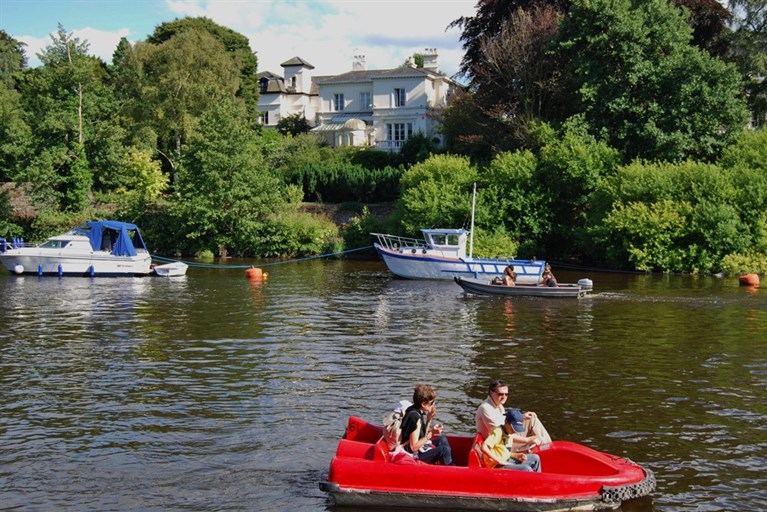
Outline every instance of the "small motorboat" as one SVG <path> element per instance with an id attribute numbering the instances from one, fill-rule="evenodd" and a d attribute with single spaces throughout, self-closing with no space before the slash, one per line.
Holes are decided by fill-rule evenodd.
<path id="1" fill-rule="evenodd" d="M 188 265 L 182 262 L 179 261 L 175 262 L 154 266 L 153 271 L 157 276 L 164 277 L 172 277 L 185 276 L 188 268 Z"/>
<path id="2" fill-rule="evenodd" d="M 541 284 L 535 285 L 517 284 L 514 286 L 506 286 L 502 284 L 494 284 L 486 279 L 478 279 L 456 276 L 454 279 L 457 284 L 462 287 L 465 292 L 483 295 L 516 296 L 550 297 L 561 298 L 580 298 L 584 296 L 593 289 L 593 285 L 590 280 L 585 279 L 578 282 L 580 283 L 562 283 L 555 286 L 549 286 Z"/>
<path id="3" fill-rule="evenodd" d="M 625 458 L 600 452 L 580 444 L 566 441 L 557 441 L 532 449 L 541 459 L 541 473 L 484 468 L 481 464 L 476 445 L 479 436 L 448 436 L 455 462 L 454 466 L 420 464 L 407 455 L 391 458 L 381 427 L 352 416 L 348 420 L 345 435 L 339 442 L 335 455 L 331 461 L 327 480 L 320 483 L 320 489 L 329 493 L 338 506 L 415 507 L 426 509 L 518 511 L 591 510 L 618 508 L 622 502 L 648 495 L 656 486 L 654 473 Z M 405 457 L 410 463 L 397 463 Z"/>
<path id="4" fill-rule="evenodd" d="M 150 273 L 151 257 L 136 225 L 129 223 L 111 220 L 100 220 L 87 222 L 61 235 L 53 236 L 40 245 L 29 246 L 21 241 L 15 241 L 8 245 L 5 239 L 0 239 L 0 261 L 9 271 L 19 275 L 26 274 L 72 276 L 123 276 L 146 275 Z"/>

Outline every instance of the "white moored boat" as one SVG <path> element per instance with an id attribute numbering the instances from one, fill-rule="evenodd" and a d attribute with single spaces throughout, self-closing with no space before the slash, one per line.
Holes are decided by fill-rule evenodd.
<path id="1" fill-rule="evenodd" d="M 10 271 L 17 274 L 57 275 L 62 276 L 119 276 L 148 275 L 150 271 L 151 257 L 147 249 L 136 225 L 119 221 L 104 220 L 88 222 L 61 235 L 51 237 L 42 244 L 35 246 L 25 246 L 19 243 L 8 245 L 4 239 L 0 239 L 0 262 Z"/>
<path id="2" fill-rule="evenodd" d="M 170 263 L 161 265 L 154 266 L 153 269 L 155 275 L 162 277 L 174 277 L 185 276 L 189 265 L 179 261 Z"/>
<path id="3" fill-rule="evenodd" d="M 370 233 L 379 240 L 373 245 L 389 270 L 397 276 L 412 279 L 453 279 L 457 277 L 465 277 L 487 279 L 502 275 L 506 266 L 513 265 L 517 284 L 539 284 L 545 264 L 545 260 L 491 259 L 466 256 L 466 245 L 469 231 L 462 229 L 422 229 L 423 240 L 378 233 Z"/>

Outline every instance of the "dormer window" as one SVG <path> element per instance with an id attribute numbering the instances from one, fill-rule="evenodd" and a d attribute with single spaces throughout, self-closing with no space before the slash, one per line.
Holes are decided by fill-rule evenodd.
<path id="1" fill-rule="evenodd" d="M 295 76 L 294 76 L 292 77 L 291 78 L 291 86 L 295 91 L 297 80 Z"/>
<path id="2" fill-rule="evenodd" d="M 266 93 L 268 88 L 268 82 L 269 82 L 267 78 L 261 78 L 259 81 L 259 85 L 260 93 Z"/>
<path id="3" fill-rule="evenodd" d="M 406 102 L 406 93 L 404 88 L 395 88 L 393 96 L 393 103 L 395 107 L 404 107 Z"/>

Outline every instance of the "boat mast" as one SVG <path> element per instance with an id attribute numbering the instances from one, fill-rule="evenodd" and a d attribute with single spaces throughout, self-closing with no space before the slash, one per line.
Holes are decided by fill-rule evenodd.
<path id="1" fill-rule="evenodd" d="M 473 256 L 473 246 L 474 224 L 475 211 L 476 197 L 476 183 L 473 183 L 473 190 L 472 205 L 471 216 L 470 235 L 469 258 L 471 259 Z"/>

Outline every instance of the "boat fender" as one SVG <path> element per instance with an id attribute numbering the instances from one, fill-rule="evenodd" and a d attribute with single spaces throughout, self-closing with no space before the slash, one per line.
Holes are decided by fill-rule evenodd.
<path id="1" fill-rule="evenodd" d="M 760 279 L 758 273 L 748 273 L 750 274 L 745 274 L 739 277 L 739 282 L 740 286 L 747 286 L 760 287 Z"/>
<path id="2" fill-rule="evenodd" d="M 19 264 L 18 264 L 14 266 L 14 272 L 17 274 L 22 274 L 24 273 L 24 269 L 23 265 Z"/>
<path id="3" fill-rule="evenodd" d="M 648 495 L 656 488 L 656 481 L 654 473 L 650 469 L 643 468 L 646 477 L 641 481 L 637 483 L 620 486 L 603 486 L 600 493 L 602 501 L 608 504 L 619 504 L 624 501 Z"/>
<path id="4" fill-rule="evenodd" d="M 63 268 L 61 264 L 59 262 L 57 272 L 58 270 L 58 275 L 61 276 L 63 275 Z"/>
<path id="5" fill-rule="evenodd" d="M 43 275 L 43 266 L 41 262 L 38 266 L 38 275 L 41 276 Z"/>

